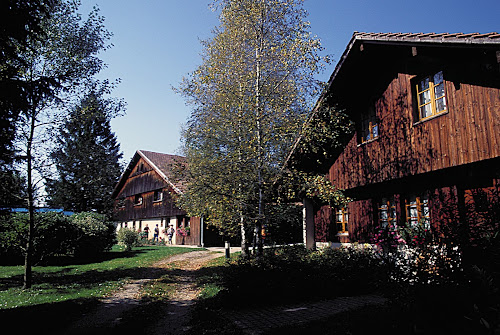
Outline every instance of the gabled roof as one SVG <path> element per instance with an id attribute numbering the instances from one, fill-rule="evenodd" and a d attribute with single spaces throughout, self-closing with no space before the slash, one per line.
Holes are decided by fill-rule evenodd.
<path id="1" fill-rule="evenodd" d="M 334 88 L 336 80 L 343 76 L 341 72 L 347 69 L 358 68 L 361 62 L 356 62 L 364 51 L 359 46 L 366 44 L 384 46 L 398 46 L 413 47 L 426 46 L 453 47 L 460 47 L 464 48 L 469 47 L 485 47 L 496 51 L 498 60 L 500 56 L 500 33 L 495 32 L 480 34 L 482 33 L 382 33 L 354 32 L 351 39 L 336 66 L 329 80 L 325 89 L 317 101 L 306 122 L 306 124 L 311 122 L 321 105 L 328 97 L 329 93 L 338 89 L 340 85 Z M 281 170 L 285 169 L 290 159 L 297 148 L 303 136 L 299 135 L 294 142 Z M 376 69 L 383 72 L 386 71 L 384 64 L 375 64 Z M 393 60 L 388 55 L 383 55 L 387 64 Z M 359 80 L 359 78 L 355 78 L 352 80 Z"/>
<path id="2" fill-rule="evenodd" d="M 496 32 L 492 32 L 483 34 L 479 33 L 380 33 L 358 32 L 354 32 L 352 39 L 364 40 L 383 41 L 419 42 L 438 43 L 463 43 L 472 44 L 479 43 L 477 44 L 490 43 L 500 43 L 500 34 Z"/>
<path id="3" fill-rule="evenodd" d="M 327 92 L 347 59 L 355 48 L 353 48 L 355 44 L 366 43 L 392 45 L 408 45 L 412 46 L 425 45 L 432 45 L 451 46 L 455 45 L 462 46 L 479 46 L 492 45 L 497 48 L 500 47 L 500 33 L 494 32 L 480 34 L 482 33 L 378 33 L 354 32 L 349 42 L 329 80 Z M 318 101 L 319 102 L 325 98 L 323 94 Z"/>
<path id="4" fill-rule="evenodd" d="M 112 197 L 116 197 L 122 188 L 125 182 L 136 165 L 140 158 L 144 159 L 165 181 L 177 194 L 182 194 L 184 190 L 184 185 L 182 181 L 174 180 L 172 170 L 178 167 L 186 165 L 186 158 L 181 156 L 141 150 L 137 150 L 127 167 L 123 173 L 113 192 Z"/>

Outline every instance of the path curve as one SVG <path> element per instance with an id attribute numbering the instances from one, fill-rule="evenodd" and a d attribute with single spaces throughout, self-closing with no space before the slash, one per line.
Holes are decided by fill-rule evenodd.
<path id="1" fill-rule="evenodd" d="M 125 313 L 140 305 L 141 301 L 141 296 L 140 292 L 143 285 L 149 281 L 160 278 L 173 263 L 180 262 L 177 267 L 181 270 L 187 270 L 185 275 L 180 277 L 176 287 L 175 293 L 170 299 L 165 311 L 151 334 L 179 334 L 185 329 L 189 321 L 190 308 L 199 293 L 194 281 L 194 277 L 191 271 L 197 270 L 209 260 L 223 256 L 222 253 L 203 250 L 179 254 L 166 258 L 154 264 L 153 267 L 144 271 L 141 279 L 134 280 L 126 284 L 111 296 L 102 299 L 101 304 L 88 314 L 83 315 L 81 319 L 72 325 L 69 329 L 65 329 L 62 334 L 78 335 L 83 334 L 106 334 L 119 326 Z"/>

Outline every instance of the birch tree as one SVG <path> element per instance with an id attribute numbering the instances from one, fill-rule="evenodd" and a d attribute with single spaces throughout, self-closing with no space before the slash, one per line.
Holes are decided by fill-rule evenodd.
<path id="1" fill-rule="evenodd" d="M 322 86 L 313 78 L 324 66 L 328 59 L 320 56 L 322 49 L 319 39 L 311 34 L 302 0 L 222 0 L 214 2 L 214 8 L 220 11 L 220 25 L 214 29 L 212 38 L 203 42 L 203 63 L 183 81 L 178 90 L 194 108 L 183 133 L 183 148 L 189 164 L 187 191 L 181 200 L 182 206 L 192 214 L 203 215 L 213 224 L 228 231 L 241 234 L 243 255 L 248 255 L 249 239 L 253 236 L 260 254 L 262 250 L 261 228 L 266 219 L 265 204 L 270 202 L 272 180 L 278 172 L 279 167 L 310 110 Z"/>
<path id="2" fill-rule="evenodd" d="M 29 214 L 29 230 L 25 254 L 24 288 L 30 288 L 32 283 L 31 267 L 32 263 L 32 244 L 35 227 L 34 211 L 36 198 L 43 186 L 43 178 L 51 170 L 50 161 L 48 156 L 53 138 L 51 131 L 55 129 L 65 120 L 64 105 L 71 99 L 78 88 L 102 69 L 103 63 L 96 55 L 107 48 L 110 34 L 103 25 L 104 18 L 98 15 L 98 9 L 94 9 L 89 15 L 87 20 L 83 21 L 78 13 L 79 1 L 61 0 L 55 1 L 48 16 L 40 22 L 42 33 L 41 37 L 35 39 L 28 38 L 28 47 L 19 51 L 19 57 L 24 65 L 17 74 L 17 80 L 22 81 L 26 90 L 26 107 L 21 110 L 16 126 L 17 136 L 16 144 L 19 156 L 23 162 L 21 167 L 26 177 Z"/>

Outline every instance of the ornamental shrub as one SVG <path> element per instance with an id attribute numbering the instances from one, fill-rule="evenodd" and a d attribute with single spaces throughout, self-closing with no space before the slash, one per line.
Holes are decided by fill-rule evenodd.
<path id="1" fill-rule="evenodd" d="M 139 243 L 139 233 L 133 230 L 127 228 L 123 228 L 118 231 L 117 236 L 118 244 L 124 247 L 126 251 L 129 251 L 135 246 Z"/>

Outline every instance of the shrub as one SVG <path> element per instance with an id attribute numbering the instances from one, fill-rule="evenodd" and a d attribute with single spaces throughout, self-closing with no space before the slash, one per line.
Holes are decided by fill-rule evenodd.
<path id="1" fill-rule="evenodd" d="M 72 228 L 68 218 L 62 214 L 50 212 L 52 213 L 37 213 L 35 216 L 35 229 L 33 237 L 33 261 L 36 263 L 54 255 L 67 254 L 71 249 L 72 236 L 74 235 L 74 229 Z M 27 241 L 29 222 L 29 215 L 26 213 L 16 213 L 11 215 L 7 215 L 2 218 L 0 226 L 1 235 L 0 240 L 0 254 L 11 262 L 15 263 L 19 263 L 24 256 Z"/>
<path id="2" fill-rule="evenodd" d="M 27 216 L 23 214 L 17 214 L 13 215 L 8 214 L 0 216 L 0 259 L 2 259 L 2 263 L 18 264 L 22 262 L 23 252 L 26 246 L 26 238 L 28 229 L 27 222 Z M 22 216 L 26 216 L 26 220 L 22 220 Z"/>
<path id="3" fill-rule="evenodd" d="M 35 214 L 35 229 L 33 242 L 34 258 L 37 261 L 42 261 L 50 256 L 59 255 L 65 255 L 70 254 L 73 249 L 73 245 L 74 237 L 76 232 L 68 217 L 61 213 L 50 212 L 46 213 Z M 26 228 L 28 225 L 28 215 L 25 215 L 23 219 Z"/>
<path id="4" fill-rule="evenodd" d="M 116 237 L 114 224 L 107 220 L 106 216 L 101 214 L 89 212 L 82 212 L 71 216 L 71 221 L 76 229 L 75 239 L 73 247 L 74 255 L 80 257 L 92 257 L 105 251 L 109 251 L 116 242 Z"/>
<path id="5" fill-rule="evenodd" d="M 261 259 L 252 259 L 236 258 L 229 263 L 229 270 L 222 273 L 225 290 L 225 298 L 229 300 L 228 303 L 243 301 L 247 304 L 274 301 L 289 301 L 316 298 L 334 297 L 340 295 L 353 295 L 366 293 L 377 289 L 381 283 L 386 282 L 386 273 L 384 265 L 372 250 L 363 250 L 358 248 L 330 249 L 315 251 L 310 251 L 302 246 L 293 246 L 266 250 L 265 256 Z"/>
<path id="6" fill-rule="evenodd" d="M 117 237 L 118 243 L 118 244 L 124 247 L 126 251 L 131 251 L 132 247 L 137 245 L 139 241 L 139 234 L 135 231 L 127 228 L 123 228 L 118 231 Z"/>
<path id="7" fill-rule="evenodd" d="M 498 326 L 499 318 L 499 296 L 498 283 L 494 279 L 495 271 L 485 271 L 485 267 L 481 268 L 474 264 L 482 261 L 481 257 L 470 257 L 471 250 L 467 250 L 469 254 L 468 261 L 464 261 L 462 255 L 463 246 L 457 245 L 455 241 L 446 240 L 447 236 L 439 240 L 423 225 L 412 226 L 407 225 L 399 228 L 396 232 L 397 238 L 392 234 L 376 234 L 379 255 L 388 266 L 392 291 L 393 302 L 401 312 L 411 316 L 412 327 L 422 332 L 435 333 L 454 333 L 452 329 L 461 331 L 465 333 L 491 333 Z M 495 254 L 495 248 L 488 248 L 488 254 Z M 405 239 L 403 243 L 399 243 L 401 239 Z M 464 247 L 471 249 L 468 245 Z"/>

